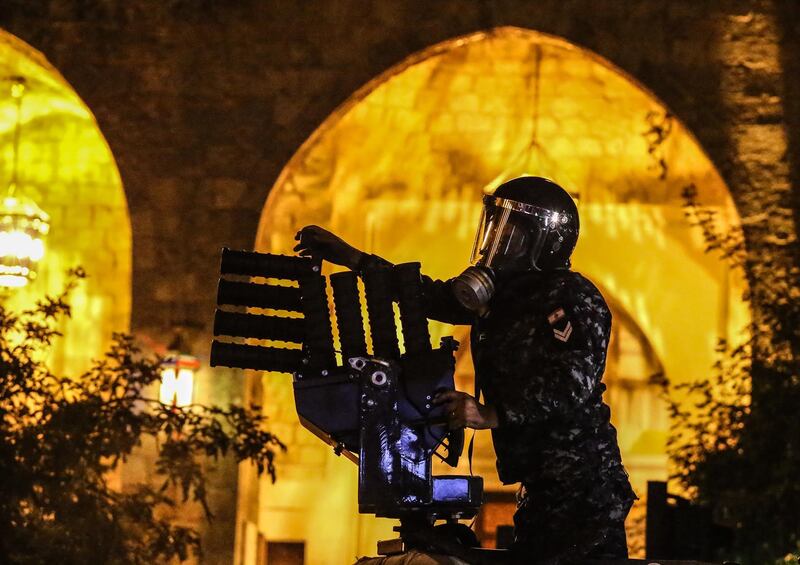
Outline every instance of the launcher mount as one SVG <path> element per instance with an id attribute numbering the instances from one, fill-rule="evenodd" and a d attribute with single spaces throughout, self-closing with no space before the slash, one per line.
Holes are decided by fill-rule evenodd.
<path id="1" fill-rule="evenodd" d="M 454 389 L 455 352 L 459 344 L 450 337 L 443 338 L 439 348 L 432 349 L 423 303 L 419 262 L 368 269 L 362 276 L 371 348 L 369 353 L 357 273 L 349 271 L 322 276 L 319 261 L 306 258 L 223 249 L 210 365 L 288 373 L 292 373 L 296 410 L 303 426 L 359 466 L 358 512 L 400 520 L 401 539 L 379 544 L 379 553 L 402 552 L 403 538 L 413 530 L 431 527 L 437 519 L 454 520 L 473 517 L 481 505 L 483 482 L 481 477 L 448 475 L 432 476 L 432 459 L 435 455 L 455 467 L 463 449 L 464 430 L 448 431 L 444 411 L 430 401 L 437 391 Z M 328 279 L 332 290 L 341 356 L 336 353 L 327 291 Z M 398 303 L 404 351 L 400 347 L 393 303 Z"/>

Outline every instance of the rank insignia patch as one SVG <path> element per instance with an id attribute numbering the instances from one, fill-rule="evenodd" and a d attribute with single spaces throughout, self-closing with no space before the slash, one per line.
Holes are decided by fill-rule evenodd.
<path id="1" fill-rule="evenodd" d="M 553 328 L 555 338 L 566 343 L 570 337 L 572 333 L 572 329 L 571 322 L 567 321 L 567 323 L 564 329 L 560 330 L 556 328 Z"/>
<path id="2" fill-rule="evenodd" d="M 564 312 L 563 308 L 559 308 L 554 311 L 548 315 L 548 321 L 551 325 L 553 324 L 565 316 L 565 312 Z"/>
<path id="3" fill-rule="evenodd" d="M 555 326 L 557 322 L 565 318 L 566 314 L 563 308 L 558 308 L 547 316 L 548 321 L 553 327 L 554 337 L 563 342 L 568 342 L 573 330 L 570 320 L 566 320 L 566 325 L 561 329 Z"/>

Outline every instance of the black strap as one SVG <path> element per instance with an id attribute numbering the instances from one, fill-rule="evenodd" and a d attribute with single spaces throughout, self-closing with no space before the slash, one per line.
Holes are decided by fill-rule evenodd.
<path id="1" fill-rule="evenodd" d="M 475 430 L 473 429 L 471 438 L 469 443 L 468 450 L 469 473 L 472 478 L 473 475 L 472 464 L 473 450 L 474 446 Z"/>
<path id="2" fill-rule="evenodd" d="M 473 476 L 472 462 L 474 446 L 474 442 L 476 430 L 473 429 L 467 452 L 468 457 L 469 469 L 470 476 Z M 482 392 L 479 385 L 477 375 L 475 375 L 474 382 L 474 394 L 475 400 L 479 403 Z"/>

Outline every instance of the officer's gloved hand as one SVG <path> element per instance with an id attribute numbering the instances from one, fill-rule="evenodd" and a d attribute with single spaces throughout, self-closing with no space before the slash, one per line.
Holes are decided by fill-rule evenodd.
<path id="1" fill-rule="evenodd" d="M 304 226 L 294 237 L 299 242 L 293 249 L 302 256 L 317 258 L 355 270 L 361 260 L 363 253 L 332 233 L 316 225 Z"/>
<path id="2" fill-rule="evenodd" d="M 499 427 L 498 415 L 495 407 L 482 404 L 474 397 L 466 393 L 453 390 L 444 390 L 436 393 L 433 399 L 433 403 L 444 407 L 448 415 L 448 421 L 450 429 L 466 428 L 479 429 L 490 429 Z"/>

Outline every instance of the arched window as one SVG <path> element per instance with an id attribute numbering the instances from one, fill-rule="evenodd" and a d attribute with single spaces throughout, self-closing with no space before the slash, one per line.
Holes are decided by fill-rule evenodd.
<path id="1" fill-rule="evenodd" d="M 629 442 L 622 430 L 623 457 L 632 459 L 639 447 L 656 445 L 664 424 L 646 386 L 637 381 L 660 373 L 675 382 L 708 376 L 719 336 L 735 340 L 749 315 L 741 299 L 742 277 L 717 257 L 705 253 L 702 234 L 685 219 L 682 194 L 688 186 L 696 189 L 700 202 L 716 211 L 722 229 L 738 226 L 738 216 L 724 181 L 688 129 L 645 87 L 604 59 L 565 40 L 529 30 L 502 28 L 445 41 L 410 57 L 358 90 L 312 134 L 290 161 L 269 193 L 255 244 L 259 251 L 291 253 L 294 233 L 305 224 L 318 224 L 334 231 L 359 248 L 381 255 L 394 262 L 421 261 L 424 272 L 440 279 L 456 275 L 466 266 L 481 206 L 481 195 L 505 180 L 525 173 L 552 177 L 576 196 L 582 220 L 582 230 L 573 265 L 596 283 L 618 312 L 608 374 L 612 412 L 640 427 Z M 306 539 L 308 563 L 324 562 L 325 556 L 373 553 L 375 536 L 391 536 L 390 529 L 363 517 L 351 523 L 345 516 L 355 512 L 355 471 L 335 461 L 324 446 L 306 442 L 293 414 L 289 379 L 263 378 L 264 404 L 274 420 L 294 430 L 298 448 L 289 450 L 289 469 L 276 485 L 263 485 L 259 529 L 267 539 Z M 488 434 L 477 433 L 476 466 L 489 491 L 500 491 Z M 322 543 L 316 530 L 303 526 L 279 532 L 273 523 L 300 524 L 296 516 L 305 516 L 304 524 L 337 524 L 336 542 Z M 460 387 L 471 391 L 471 366 L 464 346 L 458 370 Z M 663 478 L 666 472 L 662 441 L 657 464 L 634 485 L 642 492 L 644 478 Z M 465 330 L 432 323 L 432 338 L 454 334 L 465 345 Z"/>
<path id="2" fill-rule="evenodd" d="M 131 293 L 131 230 L 125 195 L 113 155 L 92 113 L 56 69 L 37 51 L 17 38 L 0 29 L 0 79 L 18 76 L 26 80 L 19 151 L 19 185 L 16 192 L 32 198 L 50 217 L 50 228 L 44 255 L 37 278 L 25 287 L 6 292 L 5 304 L 13 308 L 25 308 L 47 293 L 55 294 L 63 290 L 66 270 L 81 265 L 90 276 L 75 289 L 71 298 L 72 318 L 61 327 L 64 337 L 55 341 L 51 362 L 54 372 L 76 376 L 105 350 L 114 331 L 127 331 L 130 323 Z M 8 80 L 0 80 L 0 190 L 1 196 L 8 187 L 15 119 Z"/>

